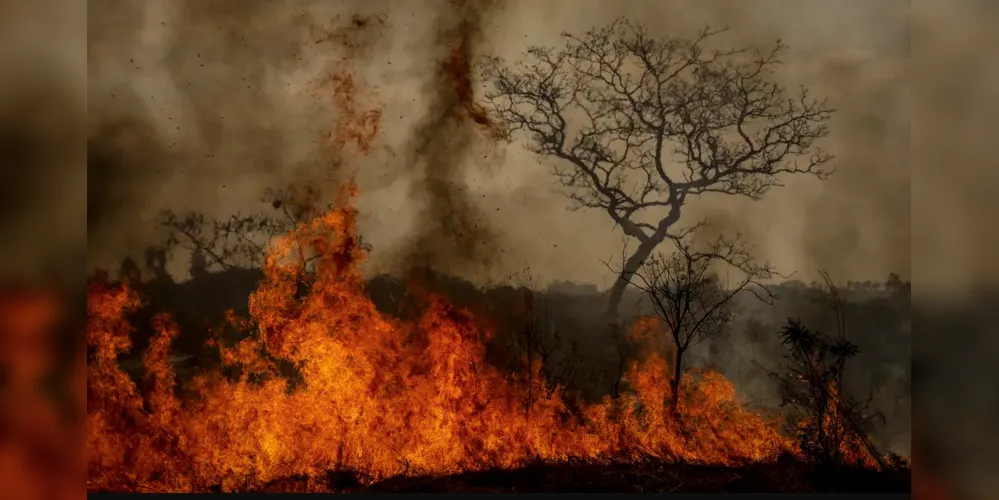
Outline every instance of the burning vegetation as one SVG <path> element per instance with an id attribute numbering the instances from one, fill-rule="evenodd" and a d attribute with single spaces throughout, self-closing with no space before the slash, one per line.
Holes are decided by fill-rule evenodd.
<path id="1" fill-rule="evenodd" d="M 365 292 L 360 270 L 365 255 L 357 240 L 351 185 L 337 206 L 291 231 L 270 248 L 262 268 L 265 277 L 249 300 L 249 318 L 230 317 L 209 339 L 219 356 L 219 366 L 180 382 L 170 360 L 171 342 L 180 333 L 167 314 L 156 316 L 151 323 L 155 334 L 142 356 L 143 374 L 135 378 L 121 369 L 119 358 L 131 348 L 129 315 L 143 305 L 143 298 L 126 283 L 113 283 L 103 276 L 92 278 L 88 292 L 87 340 L 89 348 L 87 437 L 89 490 L 158 491 L 255 490 L 282 478 L 302 477 L 307 490 L 327 491 L 330 471 L 352 471 L 364 484 L 399 475 L 439 475 L 498 468 L 513 468 L 537 462 L 633 463 L 648 460 L 730 466 L 802 455 L 802 449 L 772 418 L 741 407 L 732 384 L 718 373 L 707 371 L 686 376 L 679 388 L 679 413 L 670 412 L 664 402 L 672 400 L 668 363 L 657 353 L 630 364 L 625 377 L 633 393 L 590 405 L 573 400 L 558 386 L 549 387 L 539 362 L 513 377 L 490 365 L 484 345 L 490 335 L 468 312 L 452 306 L 445 297 L 430 297 L 418 321 L 402 321 L 380 313 Z M 529 405 L 524 404 L 526 394 L 536 395 Z M 647 331 L 647 321 L 636 328 Z"/>
<path id="2" fill-rule="evenodd" d="M 797 415 L 789 428 L 781 417 L 744 407 L 730 381 L 716 371 L 684 369 L 681 359 L 687 348 L 719 333 L 733 293 L 706 278 L 708 257 L 734 261 L 741 254 L 721 240 L 712 255 L 695 253 L 675 240 L 687 260 L 656 269 L 650 252 L 668 235 L 642 232 L 649 224 L 632 223 L 615 211 L 620 202 L 602 200 L 619 222 L 631 228 L 644 247 L 621 272 L 646 278 L 646 292 L 662 301 L 656 318 L 640 318 L 618 339 L 619 370 L 613 391 L 597 400 L 584 398 L 569 384 L 575 365 L 556 373 L 549 362 L 559 348 L 541 344 L 536 330 L 525 331 L 522 349 L 507 353 L 516 369 L 498 365 L 489 350 L 500 319 L 454 304 L 454 298 L 416 286 L 417 314 L 391 314 L 375 306 L 362 274 L 367 248 L 358 235 L 353 201 L 358 187 L 349 181 L 334 205 L 319 210 L 319 191 L 307 186 L 304 192 L 276 197 L 271 206 L 286 217 L 281 222 L 235 217 L 208 229 L 216 236 L 240 236 L 239 245 L 214 251 L 219 238 L 202 238 L 203 219 L 168 217 L 162 223 L 192 242 L 195 256 L 230 271 L 225 259 L 240 256 L 263 273 L 242 316 L 232 311 L 203 336 L 210 359 L 199 360 L 197 371 L 180 373 L 174 353 L 184 332 L 167 310 L 146 318 L 150 300 L 140 292 L 138 271 L 118 282 L 99 272 L 88 283 L 86 336 L 88 348 L 86 442 L 89 491 L 159 492 L 292 490 L 313 491 L 464 489 L 475 474 L 490 474 L 497 489 L 558 490 L 573 482 L 576 489 L 701 490 L 717 489 L 739 477 L 770 477 L 738 488 L 798 490 L 819 488 L 787 477 L 814 466 L 892 475 L 908 469 L 901 459 L 884 459 L 864 435 L 859 406 L 839 398 L 843 363 L 856 351 L 793 324 L 781 334 L 792 345 L 786 365 L 774 372 Z M 492 140 L 508 136 L 513 108 L 482 107 L 474 101 L 470 58 L 475 22 L 461 22 L 447 38 L 454 45 L 441 62 L 441 114 L 422 130 L 416 156 L 428 164 L 428 180 L 450 179 L 452 163 L 435 161 L 456 146 L 441 142 L 442 132 L 467 127 Z M 353 99 L 358 82 L 347 66 L 316 85 L 331 90 L 341 115 L 326 138 L 340 165 L 350 143 L 357 154 L 371 154 L 381 130 L 381 112 Z M 500 71 L 498 88 L 520 96 L 512 84 L 533 81 Z M 738 178 L 737 194 L 759 196 L 767 185 Z M 137 339 L 142 343 L 140 367 L 124 367 Z M 665 204 L 644 200 L 651 187 L 626 215 Z M 753 268 L 745 285 L 771 275 L 766 266 Z M 353 17 L 348 35 L 376 21 Z M 679 187 L 696 194 L 711 187 L 691 181 Z M 706 66 L 695 43 L 684 57 Z M 247 237 L 250 233 L 274 237 L 266 247 Z M 615 285 L 615 311 L 627 280 Z M 580 483 L 613 476 L 610 486 Z M 824 109 L 786 112 L 825 117 Z M 305 197 L 308 210 L 298 210 L 292 201 Z M 670 298 L 682 283 L 683 303 Z M 640 260 L 652 274 L 634 273 Z M 704 269 L 694 277 L 689 269 L 702 261 Z M 453 486 L 426 485 L 443 477 Z M 686 192 L 673 201 L 677 215 Z M 671 339 L 675 351 L 663 348 L 662 339 Z M 800 143 L 826 133 L 818 128 Z M 907 489 L 907 479 L 890 487 Z"/>

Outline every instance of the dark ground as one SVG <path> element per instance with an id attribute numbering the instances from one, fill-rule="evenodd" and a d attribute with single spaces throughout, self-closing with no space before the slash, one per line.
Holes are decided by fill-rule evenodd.
<path id="1" fill-rule="evenodd" d="M 828 471 L 791 459 L 770 463 L 758 463 L 735 467 L 712 466 L 669 463 L 657 460 L 649 460 L 637 463 L 583 464 L 538 464 L 510 470 L 493 470 L 463 473 L 445 476 L 415 476 L 390 478 L 367 486 L 359 484 L 356 476 L 349 473 L 330 473 L 327 483 L 331 490 L 346 492 L 480 492 L 618 492 L 641 493 L 670 492 L 911 492 L 911 477 L 909 473 L 891 473 L 852 468 Z M 302 491 L 305 487 L 304 479 L 290 479 L 271 482 L 262 490 L 272 492 Z"/>

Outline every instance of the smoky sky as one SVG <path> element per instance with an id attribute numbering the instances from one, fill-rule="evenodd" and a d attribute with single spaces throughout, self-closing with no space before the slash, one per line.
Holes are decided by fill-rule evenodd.
<path id="1" fill-rule="evenodd" d="M 561 31 L 579 32 L 623 16 L 643 21 L 656 35 L 687 36 L 707 25 L 731 28 L 720 41 L 736 46 L 767 47 L 779 38 L 791 48 L 778 77 L 788 88 L 805 85 L 837 109 L 825 146 L 836 155 L 837 174 L 824 184 L 812 179 L 792 179 L 758 203 L 716 196 L 692 201 L 683 221 L 709 217 L 717 230 L 742 232 L 779 269 L 809 280 L 820 267 L 840 280 L 884 279 L 890 271 L 910 276 L 909 69 L 909 19 L 907 2 L 735 1 L 626 3 L 426 0 L 405 3 L 345 2 L 91 2 L 89 16 L 89 254 L 92 265 L 108 267 L 162 238 L 153 221 L 160 209 L 199 210 L 214 216 L 266 208 L 259 202 L 266 188 L 318 178 L 333 152 L 319 139 L 337 118 L 338 109 L 304 89 L 343 57 L 343 47 L 316 43 L 315 26 L 341 26 L 357 14 L 383 19 L 363 27 L 363 52 L 351 58 L 359 83 L 382 111 L 381 147 L 366 157 L 352 157 L 340 170 L 359 179 L 360 231 L 373 248 L 372 269 L 402 271 L 416 263 L 427 263 L 474 279 L 497 280 L 526 268 L 541 281 L 570 280 L 609 286 L 611 275 L 602 263 L 620 253 L 621 236 L 602 212 L 574 212 L 556 190 L 549 160 L 533 157 L 520 142 L 499 146 L 462 113 L 449 60 L 457 51 L 470 60 L 494 54 L 515 62 L 531 44 L 558 46 Z"/>
<path id="2" fill-rule="evenodd" d="M 481 159 L 473 157 L 479 133 L 469 112 L 475 101 L 471 86 L 474 57 L 482 41 L 483 22 L 488 20 L 494 2 L 478 0 L 456 0 L 438 17 L 434 44 L 439 52 L 428 56 L 428 64 L 438 66 L 420 88 L 420 96 L 427 110 L 420 121 L 413 125 L 412 135 L 405 147 L 403 158 L 413 160 L 408 167 L 418 169 L 420 175 L 410 188 L 409 195 L 423 206 L 407 242 L 402 245 L 412 253 L 401 255 L 401 265 L 415 269 L 426 266 L 452 273 L 484 270 L 493 265 L 500 243 L 484 210 L 470 189 L 465 171 L 470 163 Z"/>
<path id="3" fill-rule="evenodd" d="M 315 68 L 329 62 L 308 51 L 313 47 L 325 47 L 317 33 L 335 21 L 332 13 L 321 17 L 306 7 L 297 8 L 278 2 L 124 2 L 92 1 L 88 13 L 89 41 L 88 226 L 90 259 L 101 265 L 156 243 L 159 237 L 153 220 L 162 209 L 203 211 L 211 217 L 255 207 L 267 187 L 279 188 L 294 176 L 307 183 L 326 159 L 318 145 L 330 111 L 317 99 L 303 97 L 308 79 L 322 76 Z"/>
<path id="4" fill-rule="evenodd" d="M 824 185 L 812 179 L 787 179 L 785 188 L 773 190 L 761 203 L 721 196 L 703 197 L 691 202 L 681 224 L 707 217 L 718 231 L 740 231 L 783 272 L 798 272 L 797 278 L 812 279 L 816 268 L 824 268 L 839 280 L 883 278 L 889 271 L 909 275 L 910 206 L 906 154 L 908 147 L 908 110 L 906 78 L 908 32 L 903 2 L 755 2 L 710 2 L 628 3 L 626 8 L 595 2 L 561 6 L 552 2 L 534 10 L 508 6 L 509 17 L 493 29 L 505 56 L 513 60 L 527 43 L 558 46 L 560 31 L 578 32 L 620 16 L 642 20 L 653 33 L 668 36 L 687 36 L 706 25 L 730 28 L 718 41 L 733 47 L 765 47 L 779 38 L 790 47 L 777 79 L 787 87 L 808 86 L 813 96 L 825 97 L 836 110 L 829 138 L 822 144 L 836 155 L 837 174 Z M 572 247 L 581 251 L 578 260 L 563 253 L 551 253 L 550 263 L 574 274 L 584 267 L 583 262 L 612 256 L 620 242 L 607 221 L 592 222 L 600 213 L 565 214 L 559 209 L 535 210 L 535 226 L 561 246 L 584 232 L 603 235 Z M 525 199 L 537 192 L 523 192 Z"/>

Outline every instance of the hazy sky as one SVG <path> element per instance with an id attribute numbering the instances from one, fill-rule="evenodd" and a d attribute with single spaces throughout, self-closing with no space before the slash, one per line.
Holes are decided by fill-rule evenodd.
<path id="1" fill-rule="evenodd" d="M 162 208 L 203 210 L 214 216 L 266 207 L 258 203 L 265 188 L 313 177 L 328 145 L 316 139 L 336 120 L 336 109 L 307 91 L 310 83 L 338 62 L 342 50 L 330 44 L 315 44 L 310 24 L 346 23 L 351 13 L 383 14 L 384 23 L 369 23 L 362 34 L 363 55 L 353 60 L 360 81 L 383 111 L 382 151 L 348 165 L 360 181 L 361 232 L 374 247 L 372 267 L 398 270 L 418 230 L 424 239 L 448 237 L 423 207 L 429 201 L 416 189 L 428 170 L 406 151 L 435 109 L 427 91 L 437 82 L 438 60 L 451 48 L 442 34 L 468 16 L 442 1 L 386 2 L 243 2 L 181 2 L 161 0 L 126 5 L 98 0 L 90 7 L 89 77 L 91 148 L 117 158 L 103 184 L 91 174 L 91 199 L 96 189 L 106 201 L 91 219 L 90 260 L 96 265 L 111 267 L 125 254 L 136 253 L 159 237 L 149 221 Z M 654 33 L 683 36 L 708 24 L 732 28 L 723 40 L 733 45 L 768 46 L 780 37 L 791 48 L 780 81 L 792 88 L 804 83 L 838 109 L 826 147 L 837 155 L 838 174 L 824 185 L 813 179 L 794 179 L 759 203 L 723 197 L 696 199 L 682 220 L 689 222 L 708 215 L 719 228 L 741 231 L 780 269 L 810 280 L 816 268 L 828 269 L 836 279 L 883 279 L 890 271 L 909 276 L 910 258 L 908 31 L 907 2 L 756 0 L 752 2 L 729 1 L 537 2 L 496 0 L 476 8 L 480 32 L 472 48 L 473 55 L 495 54 L 514 61 L 532 44 L 559 46 L 561 31 L 578 32 L 623 16 L 644 21 Z M 544 281 L 562 279 L 609 285 L 611 275 L 601 262 L 619 256 L 623 240 L 603 212 L 569 212 L 545 163 L 516 143 L 502 148 L 479 137 L 448 165 L 475 204 L 476 219 L 489 228 L 488 259 L 457 266 L 455 272 L 494 281 L 526 267 Z"/>

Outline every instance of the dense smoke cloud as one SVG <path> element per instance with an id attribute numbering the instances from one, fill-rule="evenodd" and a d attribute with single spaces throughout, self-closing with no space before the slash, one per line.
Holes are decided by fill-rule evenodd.
<path id="1" fill-rule="evenodd" d="M 89 10 L 89 142 L 90 256 L 95 265 L 110 265 L 124 254 L 137 254 L 161 238 L 152 220 L 161 209 L 198 210 L 220 217 L 239 210 L 256 209 L 266 188 L 279 188 L 293 179 L 303 183 L 324 181 L 332 158 L 320 141 L 336 117 L 328 104 L 314 95 L 314 85 L 345 50 L 327 35 L 351 20 L 331 9 L 303 4 L 301 8 L 281 2 L 148 2 L 124 4 L 92 1 Z"/>
<path id="2" fill-rule="evenodd" d="M 740 2 L 630 3 L 625 7 L 546 3 L 429 1 L 403 7 L 356 3 L 327 7 L 316 4 L 272 2 L 221 3 L 217 2 L 150 2 L 127 7 L 100 1 L 90 7 L 90 83 L 92 164 L 91 169 L 92 214 L 90 255 L 95 264 L 106 266 L 159 240 L 151 218 L 162 208 L 203 210 L 218 217 L 237 210 L 257 210 L 264 189 L 311 179 L 331 155 L 328 145 L 316 140 L 335 118 L 337 110 L 304 89 L 343 53 L 335 44 L 315 45 L 315 27 L 343 24 L 355 14 L 376 15 L 383 21 L 362 27 L 369 50 L 352 61 L 364 83 L 379 93 L 385 149 L 346 170 L 358 177 L 361 189 L 362 233 L 373 245 L 376 268 L 400 270 L 425 263 L 476 279 L 493 278 L 527 267 L 544 280 L 566 279 L 607 285 L 610 275 L 600 263 L 620 252 L 620 236 L 601 212 L 569 212 L 546 167 L 516 143 L 504 149 L 494 146 L 458 97 L 454 59 L 496 54 L 514 60 L 531 44 L 557 45 L 560 31 L 579 32 L 622 15 L 645 20 L 656 33 L 683 36 L 707 24 L 732 27 L 722 40 L 730 45 L 764 46 L 781 37 L 792 49 L 780 77 L 789 87 L 805 83 L 839 110 L 827 146 L 837 154 L 839 173 L 825 185 L 811 180 L 795 180 L 757 204 L 722 197 L 696 200 L 685 220 L 709 215 L 719 228 L 741 230 L 783 271 L 827 269 L 838 279 L 879 279 L 893 271 L 909 275 L 908 171 L 905 165 L 908 113 L 903 84 L 908 53 L 904 3 L 852 4 L 772 1 L 765 8 Z"/>
<path id="3" fill-rule="evenodd" d="M 401 265 L 427 266 L 447 272 L 477 271 L 492 265 L 499 250 L 497 236 L 477 199 L 470 190 L 466 168 L 482 159 L 474 157 L 482 137 L 475 123 L 476 119 L 488 126 L 487 118 L 476 113 L 472 84 L 474 57 L 481 51 L 483 22 L 488 18 L 493 2 L 478 0 L 453 0 L 435 21 L 437 26 L 432 49 L 427 53 L 428 65 L 438 67 L 423 84 L 419 92 L 427 111 L 415 125 L 405 150 L 403 161 L 411 161 L 421 175 L 411 187 L 409 195 L 423 207 L 408 243 L 404 244 L 412 253 L 403 255 Z"/>
<path id="4" fill-rule="evenodd" d="M 997 13 L 995 4 L 970 0 L 955 2 L 930 0 L 914 4 L 912 19 L 916 116 L 912 129 L 913 172 L 913 279 L 917 293 L 940 291 L 952 292 L 996 283 L 999 279 L 999 267 L 994 257 L 997 234 L 994 224 L 982 224 L 994 211 L 996 199 L 991 189 L 999 172 L 995 167 L 994 121 L 999 103 L 999 68 L 992 50 L 998 36 L 990 21 Z"/>

